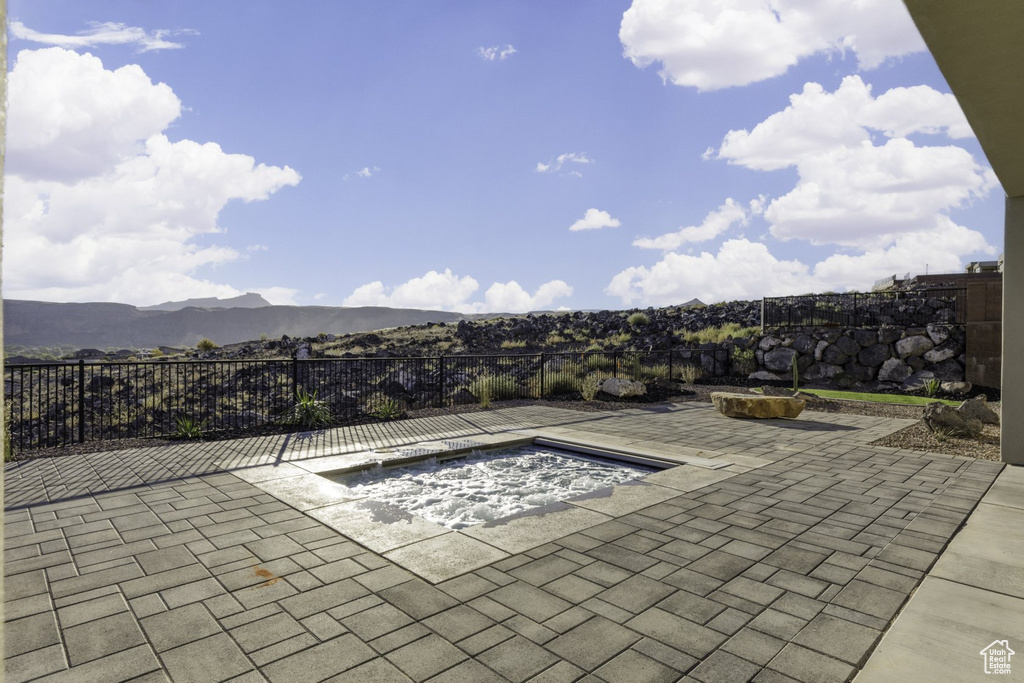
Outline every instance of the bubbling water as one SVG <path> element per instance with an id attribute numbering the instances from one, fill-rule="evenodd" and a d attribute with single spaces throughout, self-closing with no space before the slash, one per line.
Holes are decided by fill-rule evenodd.
<path id="1" fill-rule="evenodd" d="M 338 481 L 349 489 L 351 497 L 367 497 L 390 504 L 435 523 L 454 529 L 458 529 L 498 519 L 642 477 L 655 470 L 638 466 L 598 460 L 558 451 L 528 446 L 513 450 L 472 454 L 468 456 L 439 463 L 434 457 L 415 464 L 392 469 L 374 468 Z"/>

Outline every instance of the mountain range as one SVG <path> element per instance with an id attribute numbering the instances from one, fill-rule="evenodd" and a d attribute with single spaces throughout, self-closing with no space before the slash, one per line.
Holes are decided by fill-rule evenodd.
<path id="1" fill-rule="evenodd" d="M 303 337 L 322 333 L 343 334 L 431 322 L 453 322 L 482 316 L 430 310 L 371 307 L 282 306 L 270 305 L 258 295 L 247 294 L 242 297 L 243 308 L 233 304 L 237 299 L 204 299 L 167 303 L 145 308 L 117 303 L 62 303 L 20 300 L 4 300 L 4 346 L 34 347 L 68 345 L 80 348 L 153 348 L 159 346 L 192 347 L 205 338 L 222 345 L 268 337 L 277 339 L 283 335 Z M 194 305 L 196 301 L 204 303 L 215 302 L 216 307 Z"/>

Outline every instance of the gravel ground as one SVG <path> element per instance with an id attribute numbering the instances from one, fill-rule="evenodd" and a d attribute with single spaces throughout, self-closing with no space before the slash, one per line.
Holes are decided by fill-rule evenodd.
<path id="1" fill-rule="evenodd" d="M 938 437 L 927 429 L 921 419 L 924 406 L 900 405 L 819 399 L 809 404 L 805 410 L 817 412 L 839 413 L 920 420 L 916 424 L 874 442 L 873 445 L 941 453 L 999 461 L 999 426 L 986 425 L 982 435 L 977 439 Z M 668 402 L 711 401 L 710 394 L 718 391 L 747 393 L 750 388 L 743 386 L 711 385 L 689 385 L 685 394 L 663 391 L 643 402 L 623 400 L 517 400 L 494 402 L 491 409 L 531 405 L 541 405 L 587 412 L 595 412 L 646 407 Z M 18 459 L 65 456 L 74 454 L 150 447 L 180 443 L 176 440 L 161 438 L 147 438 L 89 443 L 35 451 L 18 455 Z M 425 417 L 456 413 L 468 413 L 486 410 L 476 403 L 443 409 L 435 408 L 410 411 L 405 415 L 409 418 Z M 999 413 L 1002 405 L 998 402 L 990 402 L 989 406 Z M 239 438 L 245 434 L 223 435 L 217 438 Z"/>

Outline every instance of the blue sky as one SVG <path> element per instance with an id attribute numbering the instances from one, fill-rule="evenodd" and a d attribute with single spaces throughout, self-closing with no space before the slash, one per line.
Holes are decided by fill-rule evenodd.
<path id="1" fill-rule="evenodd" d="M 1002 251 L 1003 191 L 899 0 L 772 0 L 570 0 L 547 2 L 117 2 L 9 0 L 9 140 L 5 182 L 4 297 L 60 301 L 116 301 L 144 305 L 167 300 L 258 291 L 275 304 L 382 305 L 467 311 L 624 308 L 669 305 L 697 297 L 707 302 L 813 291 L 863 289 L 891 273 L 960 271 L 967 261 L 993 259 Z"/>

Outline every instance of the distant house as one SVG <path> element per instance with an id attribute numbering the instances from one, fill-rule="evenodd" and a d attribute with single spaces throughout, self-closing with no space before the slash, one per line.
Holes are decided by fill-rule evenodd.
<path id="1" fill-rule="evenodd" d="M 984 674 L 1010 674 L 1010 658 L 1016 653 L 1008 646 L 1008 640 L 996 640 L 979 652 L 984 658 Z"/>

